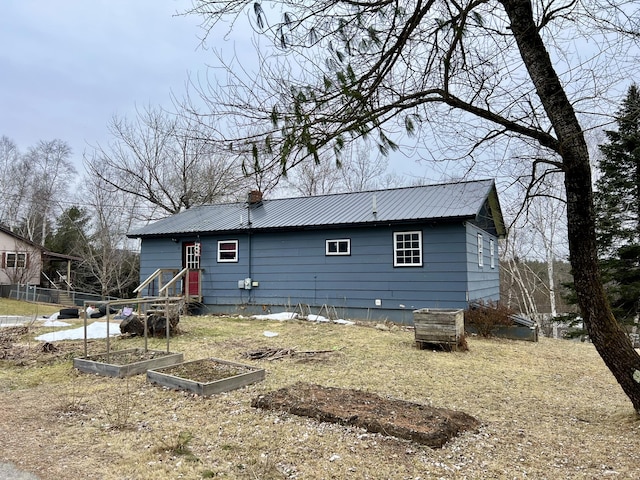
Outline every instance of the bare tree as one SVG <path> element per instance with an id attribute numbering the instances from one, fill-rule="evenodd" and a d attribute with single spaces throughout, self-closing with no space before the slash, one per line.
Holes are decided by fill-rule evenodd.
<path id="1" fill-rule="evenodd" d="M 547 169 L 537 182 L 535 194 L 531 194 L 531 178 L 529 172 L 518 171 L 516 167 L 512 174 L 517 180 L 511 188 L 518 193 L 509 195 L 512 200 L 508 202 L 507 211 L 512 220 L 510 229 L 511 233 L 505 249 L 505 271 L 511 280 L 530 278 L 531 282 L 519 281 L 519 289 L 529 288 L 532 301 L 536 298 L 535 291 L 541 289 L 545 290 L 547 299 L 544 303 L 549 305 L 549 310 L 540 310 L 539 306 L 525 308 L 526 313 L 534 316 L 540 321 L 546 316 L 557 317 L 557 292 L 555 266 L 558 261 L 567 257 L 566 230 L 566 202 L 560 176 L 554 169 Z M 546 265 L 546 275 L 544 280 L 539 278 L 537 273 L 525 274 L 522 270 L 527 268 L 526 260 L 542 262 Z M 526 198 L 524 205 L 519 199 Z M 530 301 L 523 304 L 529 305 Z"/>
<path id="2" fill-rule="evenodd" d="M 0 204 L 0 222 L 12 228 L 16 225 L 17 213 L 20 203 L 20 185 L 22 178 L 17 171 L 17 167 L 21 155 L 15 143 L 5 135 L 0 138 L 0 197 L 4 200 Z"/>
<path id="3" fill-rule="evenodd" d="M 150 206 L 160 209 L 163 215 L 176 213 L 194 206 L 226 198 L 246 189 L 246 183 L 238 162 L 221 150 L 217 150 L 198 130 L 199 124 L 186 116 L 171 115 L 157 108 L 150 107 L 138 112 L 134 120 L 114 117 L 108 126 L 113 140 L 107 147 L 97 146 L 85 159 L 87 167 L 93 177 L 99 179 L 101 184 L 108 186 L 145 201 Z"/>
<path id="4" fill-rule="evenodd" d="M 598 269 L 590 158 L 577 111 L 600 113 L 604 94 L 638 68 L 632 53 L 637 41 L 638 21 L 633 1 L 555 0 L 536 2 L 529 0 L 468 0 L 456 2 L 414 0 L 400 4 L 392 1 L 362 2 L 331 0 L 307 2 L 277 1 L 269 12 L 282 16 L 274 21 L 260 3 L 246 0 L 196 0 L 192 12 L 201 14 L 207 31 L 229 18 L 234 20 L 246 10 L 254 13 L 256 29 L 271 37 L 284 54 L 274 56 L 269 78 L 262 77 L 251 84 L 250 96 L 258 102 L 230 102 L 228 97 L 208 98 L 215 115 L 239 115 L 238 127 L 262 117 L 266 130 L 262 136 L 244 139 L 250 144 L 266 141 L 279 152 L 279 163 L 298 163 L 309 157 L 319 161 L 318 152 L 329 145 L 338 155 L 348 141 L 372 133 L 383 153 L 399 147 L 392 138 L 402 126 L 407 134 L 424 135 L 423 125 L 456 133 L 441 141 L 447 146 L 468 145 L 467 157 L 479 162 L 484 159 L 475 156 L 480 148 L 501 138 L 518 145 L 538 145 L 546 155 L 530 160 L 534 185 L 538 178 L 537 165 L 547 164 L 563 172 L 567 206 L 568 241 L 578 301 L 591 341 L 640 414 L 640 357 L 610 311 Z M 583 51 L 575 50 L 577 38 L 590 39 Z M 295 68 L 283 69 L 285 62 L 296 63 Z M 587 51 L 593 45 L 598 45 L 598 51 Z"/>
<path id="5" fill-rule="evenodd" d="M 102 188 L 94 180 L 95 194 L 89 201 L 89 207 L 93 219 L 91 232 L 83 264 L 94 276 L 98 281 L 101 287 L 100 293 L 104 296 L 111 295 L 122 297 L 136 285 L 139 279 L 139 263 L 136 245 L 132 245 L 126 234 L 133 226 L 135 219 L 133 212 L 136 206 L 131 204 L 131 209 L 112 208 L 116 205 L 120 205 L 128 201 L 132 201 L 130 197 L 121 191 Z"/>
<path id="6" fill-rule="evenodd" d="M 48 225 L 58 212 L 59 206 L 58 199 L 67 195 L 70 187 L 75 179 L 76 171 L 70 159 L 71 149 L 67 143 L 58 139 L 48 141 L 40 141 L 34 146 L 30 147 L 25 154 L 20 157 L 14 165 L 12 172 L 16 180 L 13 189 L 13 200 L 16 205 L 12 211 L 14 224 L 18 225 L 20 234 L 32 241 L 43 245 L 48 233 Z"/>
<path id="7" fill-rule="evenodd" d="M 406 185 L 405 180 L 395 174 L 387 172 L 389 164 L 388 157 L 371 148 L 370 142 L 366 142 L 344 147 L 351 152 L 347 155 L 343 155 L 340 171 L 344 190 L 350 192 L 354 192 L 384 188 L 391 188 Z"/>
<path id="8" fill-rule="evenodd" d="M 340 167 L 329 161 L 316 163 L 316 162 L 301 163 L 288 171 L 285 184 L 298 194 L 305 196 L 313 196 L 337 193 L 342 185 Z"/>
<path id="9" fill-rule="evenodd" d="M 391 188 L 401 186 L 406 183 L 401 177 L 387 172 L 388 164 L 388 158 L 376 151 L 372 152 L 368 142 L 362 142 L 358 144 L 346 146 L 339 162 L 335 162 L 331 156 L 326 160 L 319 163 L 311 162 L 303 162 L 290 168 L 286 173 L 286 179 L 283 183 L 289 186 L 298 194 L 311 196 L 334 193 L 357 192 L 382 188 Z"/>
<path id="10" fill-rule="evenodd" d="M 558 197 L 546 196 L 537 198 L 534 207 L 530 210 L 531 220 L 531 224 L 537 235 L 538 244 L 542 247 L 541 255 L 545 260 L 547 268 L 547 279 L 549 291 L 549 300 L 551 311 L 550 313 L 553 318 L 557 316 L 556 287 L 555 283 L 554 266 L 556 262 L 560 257 L 558 253 L 559 239 L 567 237 L 562 235 L 563 231 L 565 214 L 564 208 L 565 204 L 556 198 Z"/>
<path id="11" fill-rule="evenodd" d="M 537 274 L 530 269 L 526 261 L 529 246 L 527 242 L 522 242 L 522 230 L 512 229 L 510 237 L 503 243 L 501 258 L 501 282 L 503 286 L 503 293 L 506 293 L 505 304 L 511 308 L 517 308 L 522 313 L 533 319 L 537 319 L 539 315 L 539 309 L 535 294 L 544 287 L 544 283 Z"/>
<path id="12" fill-rule="evenodd" d="M 136 220 L 136 213 L 138 206 L 135 199 L 118 190 L 106 188 L 96 177 L 86 176 L 82 179 L 83 188 L 81 194 L 76 200 L 85 207 L 73 206 L 65 209 L 57 219 L 55 233 L 48 238 L 47 247 L 55 252 L 82 258 L 76 265 L 73 274 L 73 284 L 76 289 L 101 295 L 128 298 L 139 279 L 138 241 L 130 240 L 125 236 Z"/>

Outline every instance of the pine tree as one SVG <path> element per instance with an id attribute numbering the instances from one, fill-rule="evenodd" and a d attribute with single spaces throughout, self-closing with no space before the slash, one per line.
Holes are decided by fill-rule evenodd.
<path id="1" fill-rule="evenodd" d="M 600 146 L 602 157 L 599 163 L 601 176 L 596 183 L 595 205 L 597 217 L 598 244 L 601 268 L 614 314 L 621 321 L 627 321 L 635 317 L 640 297 L 640 92 L 634 83 L 629 89 L 616 118 L 617 131 L 605 131 L 609 143 Z"/>
<path id="2" fill-rule="evenodd" d="M 89 217 L 85 209 L 76 206 L 72 206 L 63 212 L 61 216 L 57 219 L 57 223 L 55 233 L 48 235 L 44 246 L 53 252 L 70 255 L 81 256 L 83 250 L 79 247 L 87 242 L 85 236 L 88 225 Z"/>

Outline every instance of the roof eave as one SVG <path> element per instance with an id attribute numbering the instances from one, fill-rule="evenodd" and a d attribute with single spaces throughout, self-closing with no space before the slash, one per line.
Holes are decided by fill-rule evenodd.
<path id="1" fill-rule="evenodd" d="M 506 226 L 504 220 L 498 196 L 494 181 L 492 185 L 487 195 L 487 201 L 489 205 L 491 212 L 493 221 L 496 229 L 497 237 L 500 239 L 505 239 L 508 235 L 508 231 Z"/>
<path id="2" fill-rule="evenodd" d="M 171 232 L 140 234 L 133 233 L 126 236 L 130 238 L 146 239 L 151 238 L 184 237 L 189 237 L 201 235 L 219 235 L 223 234 L 228 235 L 233 234 L 263 232 L 294 231 L 328 229 L 355 228 L 363 228 L 384 225 L 405 225 L 425 223 L 432 224 L 462 222 L 476 218 L 472 215 L 463 215 L 459 216 L 430 218 L 400 219 L 389 220 L 381 219 L 353 223 L 333 224 L 299 225 L 291 226 L 249 227 L 245 227 L 226 230 L 216 230 L 184 232 Z"/>

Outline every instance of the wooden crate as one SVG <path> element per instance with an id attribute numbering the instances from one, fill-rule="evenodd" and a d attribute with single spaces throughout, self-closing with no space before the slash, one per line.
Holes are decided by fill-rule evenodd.
<path id="1" fill-rule="evenodd" d="M 415 340 L 418 347 L 423 348 L 425 344 L 437 344 L 444 345 L 451 350 L 455 350 L 460 340 L 464 333 L 464 312 L 460 309 L 441 309 L 426 308 L 413 311 L 413 316 L 415 331 Z"/>

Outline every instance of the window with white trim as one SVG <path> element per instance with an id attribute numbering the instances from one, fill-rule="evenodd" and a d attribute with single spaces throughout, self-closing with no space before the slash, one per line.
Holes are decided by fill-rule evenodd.
<path id="1" fill-rule="evenodd" d="M 350 255 L 350 239 L 334 239 L 330 240 L 326 240 L 326 249 L 325 253 L 327 256 L 342 255 Z"/>
<path id="2" fill-rule="evenodd" d="M 227 240 L 223 241 L 218 241 L 217 258 L 217 262 L 238 262 L 238 240 Z"/>
<path id="3" fill-rule="evenodd" d="M 394 232 L 394 266 L 400 267 L 407 266 L 422 266 L 422 231 L 410 231 L 408 232 Z"/>
<path id="4" fill-rule="evenodd" d="M 482 234 L 478 234 L 477 237 L 477 245 L 478 265 L 479 267 L 483 267 L 484 263 L 483 254 L 483 238 Z"/>
<path id="5" fill-rule="evenodd" d="M 490 239 L 489 243 L 490 253 L 490 266 L 493 270 L 495 267 L 495 244 L 493 239 Z"/>

